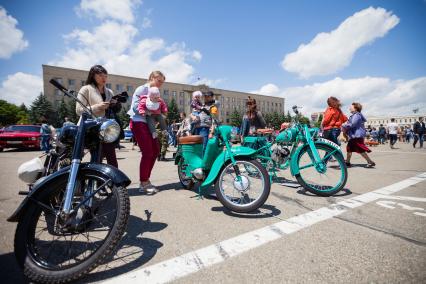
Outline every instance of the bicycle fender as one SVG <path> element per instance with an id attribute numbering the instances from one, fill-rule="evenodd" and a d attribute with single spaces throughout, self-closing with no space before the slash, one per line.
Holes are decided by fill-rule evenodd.
<path id="1" fill-rule="evenodd" d="M 68 180 L 68 176 L 70 171 L 70 166 L 68 166 L 59 170 L 51 175 L 41 178 L 34 183 L 32 189 L 26 197 L 15 211 L 7 220 L 9 222 L 18 222 L 20 217 L 25 211 L 31 199 L 38 199 L 38 195 L 46 188 L 50 185 L 58 182 L 64 179 Z M 105 178 L 111 179 L 113 183 L 117 186 L 121 186 L 126 187 L 132 182 L 123 172 L 116 168 L 112 166 L 106 164 L 102 164 L 82 163 L 79 169 L 79 173 L 84 174 L 92 174 L 99 175 Z"/>
<path id="2" fill-rule="evenodd" d="M 224 165 L 229 159 L 230 161 L 230 156 L 228 151 L 223 151 L 215 160 L 211 168 L 207 177 L 201 185 L 202 187 L 212 185 L 210 184 L 214 183 L 217 177 Z M 256 150 L 253 149 L 248 147 L 241 146 L 231 147 L 231 151 L 234 157 L 248 157 L 252 156 L 256 154 Z"/>

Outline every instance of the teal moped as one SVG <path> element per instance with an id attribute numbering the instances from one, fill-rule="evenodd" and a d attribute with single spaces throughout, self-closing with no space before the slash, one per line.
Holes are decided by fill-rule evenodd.
<path id="1" fill-rule="evenodd" d="M 255 157 L 256 150 L 247 147 L 239 146 L 232 147 L 230 142 L 232 126 L 222 125 L 213 117 L 214 124 L 216 125 L 213 137 L 209 139 L 203 156 L 203 137 L 196 135 L 178 138 L 178 148 L 175 159 L 175 163 L 178 167 L 178 173 L 181 184 L 187 189 L 191 189 L 195 186 L 200 186 L 200 190 L 214 184 L 215 192 L 216 196 L 223 205 L 229 210 L 240 213 L 245 213 L 253 211 L 257 209 L 263 205 L 269 196 L 271 184 L 269 175 L 267 171 Z M 209 114 L 208 110 L 202 110 Z"/>

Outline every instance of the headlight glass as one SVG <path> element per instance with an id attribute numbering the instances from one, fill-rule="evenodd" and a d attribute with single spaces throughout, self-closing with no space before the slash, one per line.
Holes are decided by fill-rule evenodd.
<path id="1" fill-rule="evenodd" d="M 100 128 L 99 136 L 102 142 L 106 143 L 110 143 L 114 142 L 119 138 L 120 132 L 120 127 L 118 123 L 114 120 L 113 119 L 109 119 L 102 123 L 102 124 Z"/>

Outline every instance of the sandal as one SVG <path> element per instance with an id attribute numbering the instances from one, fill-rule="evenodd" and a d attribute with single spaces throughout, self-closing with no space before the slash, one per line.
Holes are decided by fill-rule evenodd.
<path id="1" fill-rule="evenodd" d="M 367 168 L 374 168 L 376 164 L 373 162 L 374 163 L 369 163 L 364 167 Z"/>

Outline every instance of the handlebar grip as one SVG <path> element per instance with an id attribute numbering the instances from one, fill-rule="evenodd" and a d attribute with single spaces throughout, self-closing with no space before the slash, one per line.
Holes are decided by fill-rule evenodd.
<path id="1" fill-rule="evenodd" d="M 68 90 L 57 81 L 55 79 L 51 79 L 49 82 L 57 88 L 62 91 L 63 91 L 67 92 Z"/>

